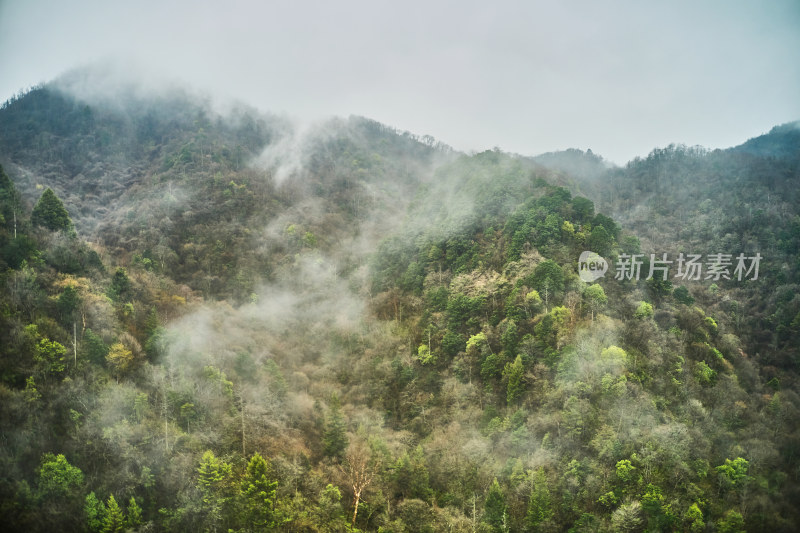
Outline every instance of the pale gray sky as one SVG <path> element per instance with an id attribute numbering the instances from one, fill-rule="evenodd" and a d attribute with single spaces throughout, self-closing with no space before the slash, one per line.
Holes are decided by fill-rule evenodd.
<path id="1" fill-rule="evenodd" d="M 124 69 L 133 64 L 147 65 L 150 77 L 165 75 L 211 94 L 238 99 L 262 109 L 309 119 L 358 114 L 419 134 L 430 134 L 461 150 L 501 149 L 530 155 L 572 147 L 590 149 L 619 164 L 672 142 L 727 148 L 768 130 L 774 125 L 800 118 L 800 0 L 714 0 L 622 1 L 582 0 L 497 2 L 275 1 L 135 0 L 0 0 L 0 101 L 23 88 L 52 79 L 67 70 L 97 61 L 112 61 Z"/>

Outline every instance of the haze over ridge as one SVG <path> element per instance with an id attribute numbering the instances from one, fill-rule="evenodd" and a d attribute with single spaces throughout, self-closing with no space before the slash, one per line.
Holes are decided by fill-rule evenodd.
<path id="1" fill-rule="evenodd" d="M 620 165 L 654 147 L 676 142 L 713 148 L 729 146 L 800 115 L 800 31 L 800 6 L 791 0 L 763 4 L 736 2 L 672 2 L 655 6 L 626 1 L 599 4 L 585 1 L 556 5 L 504 2 L 490 7 L 472 3 L 425 5 L 413 2 L 396 7 L 357 1 L 334 7 L 321 3 L 268 4 L 257 9 L 245 2 L 234 2 L 221 9 L 211 2 L 145 2 L 122 7 L 106 2 L 4 2 L 0 7 L 0 62 L 3 66 L 0 94 L 5 99 L 23 88 L 52 78 L 76 65 L 104 58 L 125 68 L 138 63 L 208 91 L 240 99 L 265 111 L 294 114 L 308 120 L 331 115 L 362 115 L 418 134 L 431 134 L 461 150 L 481 150 L 497 146 L 506 151 L 530 155 L 573 147 L 591 150 Z"/>

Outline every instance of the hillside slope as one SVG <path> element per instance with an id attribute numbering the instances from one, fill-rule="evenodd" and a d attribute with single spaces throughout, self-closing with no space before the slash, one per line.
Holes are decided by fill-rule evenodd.
<path id="1" fill-rule="evenodd" d="M 798 328 L 798 144 L 790 125 L 725 152 L 668 146 L 622 168 L 607 168 L 598 156 L 577 151 L 531 159 L 493 151 L 470 155 L 358 117 L 304 126 L 241 107 L 222 114 L 185 93 L 95 100 L 64 91 L 64 82 L 36 88 L 0 108 L 0 282 L 0 421 L 0 514 L 6 531 L 99 530 L 380 531 L 795 531 L 798 524 Z M 614 267 L 625 254 L 656 254 L 762 253 L 760 280 L 616 280 Z M 605 276 L 589 284 L 578 275 L 578 258 L 583 250 L 594 250 L 613 264 Z M 57 218 L 61 201 L 71 219 Z"/>

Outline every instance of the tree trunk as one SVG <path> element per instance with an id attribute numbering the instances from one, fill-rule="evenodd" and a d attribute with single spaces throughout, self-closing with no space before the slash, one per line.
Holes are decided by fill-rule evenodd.
<path id="1" fill-rule="evenodd" d="M 242 429 L 241 427 L 242 434 L 242 454 L 243 458 L 246 458 L 245 443 L 245 405 L 244 400 L 242 396 L 240 396 L 241 402 L 241 419 Z"/>
<path id="2" fill-rule="evenodd" d="M 354 490 L 354 511 L 352 521 L 352 526 L 355 527 L 355 524 L 359 505 L 360 501 L 360 490 L 356 490 L 355 492 Z"/>

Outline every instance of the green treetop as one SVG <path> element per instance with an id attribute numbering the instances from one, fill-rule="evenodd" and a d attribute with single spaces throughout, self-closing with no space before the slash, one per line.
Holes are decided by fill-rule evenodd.
<path id="1" fill-rule="evenodd" d="M 607 297 L 601 285 L 594 284 L 587 287 L 585 290 L 583 295 L 591 311 L 591 318 L 593 322 L 595 313 L 607 303 Z"/>
<path id="2" fill-rule="evenodd" d="M 125 516 L 112 494 L 109 497 L 107 501 L 106 508 L 107 509 L 103 523 L 102 533 L 122 533 L 125 528 Z"/>
<path id="3" fill-rule="evenodd" d="M 346 432 L 346 422 L 342 413 L 338 397 L 334 395 L 331 401 L 330 411 L 329 415 L 326 419 L 323 435 L 323 441 L 324 451 L 327 456 L 341 458 L 349 442 Z"/>
<path id="4" fill-rule="evenodd" d="M 82 485 L 84 477 L 82 471 L 68 462 L 64 455 L 60 454 L 56 456 L 49 454 L 45 454 L 42 461 L 39 478 L 39 489 L 42 494 L 48 497 L 55 496 L 59 496 L 63 497 L 72 493 Z"/>
<path id="5" fill-rule="evenodd" d="M 93 533 L 98 533 L 102 530 L 106 514 L 106 509 L 104 504 L 101 500 L 97 498 L 94 492 L 91 492 L 85 499 L 84 512 L 86 516 L 87 522 L 86 522 L 88 530 Z"/>
<path id="6" fill-rule="evenodd" d="M 492 531 L 503 531 L 506 520 L 506 508 L 505 497 L 496 478 L 495 478 L 489 490 L 484 507 L 484 520 L 490 527 Z"/>
<path id="7" fill-rule="evenodd" d="M 533 486 L 531 490 L 525 521 L 532 530 L 536 530 L 537 526 L 542 522 L 550 519 L 553 515 L 551 504 L 550 492 L 548 487 L 545 473 L 542 467 L 533 476 Z"/>
<path id="8" fill-rule="evenodd" d="M 135 529 L 139 527 L 142 523 L 142 509 L 137 503 L 134 496 L 131 496 L 127 509 L 128 513 L 126 520 L 126 524 L 127 528 L 131 529 Z"/>
<path id="9" fill-rule="evenodd" d="M 53 231 L 68 230 L 72 228 L 73 224 L 66 209 L 61 201 L 50 188 L 47 188 L 42 195 L 32 211 L 31 217 L 31 221 L 34 225 L 41 226 Z"/>
<path id="10" fill-rule="evenodd" d="M 506 363 L 503 373 L 508 380 L 507 389 L 507 401 L 509 405 L 513 404 L 523 395 L 525 390 L 524 373 L 524 366 L 522 360 L 521 355 L 517 355 L 513 363 Z"/>
<path id="11" fill-rule="evenodd" d="M 276 496 L 277 482 L 271 479 L 269 463 L 257 452 L 249 461 L 241 487 L 241 493 L 244 498 L 246 511 L 251 524 L 257 528 L 267 528 L 274 527 L 275 523 L 273 512 Z"/>

